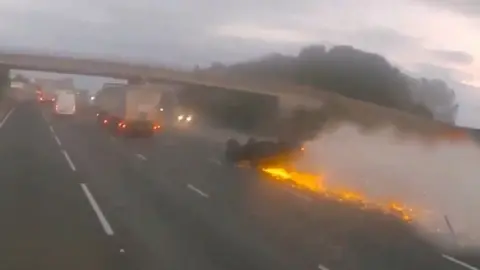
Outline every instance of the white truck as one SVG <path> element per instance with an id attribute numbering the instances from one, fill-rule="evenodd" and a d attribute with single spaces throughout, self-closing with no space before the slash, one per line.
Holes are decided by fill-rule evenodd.
<path id="1" fill-rule="evenodd" d="M 97 121 L 102 125 L 106 127 L 117 135 L 151 137 L 164 125 L 161 121 L 159 105 L 163 92 L 168 91 L 172 88 L 168 85 L 121 85 L 104 88 L 98 92 L 94 101 L 97 109 Z"/>
<path id="2" fill-rule="evenodd" d="M 76 112 L 76 95 L 75 91 L 71 90 L 58 90 L 56 93 L 54 111 L 55 115 L 74 115 Z"/>

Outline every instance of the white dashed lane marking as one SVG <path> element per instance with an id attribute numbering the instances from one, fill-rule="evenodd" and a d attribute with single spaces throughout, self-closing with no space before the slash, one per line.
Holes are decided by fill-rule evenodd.
<path id="1" fill-rule="evenodd" d="M 3 127 L 3 126 L 14 111 L 15 109 L 16 108 L 12 108 L 3 119 L 0 123 L 0 128 Z"/>
<path id="2" fill-rule="evenodd" d="M 137 157 L 142 160 L 146 161 L 147 159 L 144 155 L 140 154 L 136 154 Z"/>
<path id="3" fill-rule="evenodd" d="M 208 159 L 209 161 L 210 162 L 217 165 L 222 165 L 222 162 L 219 160 L 215 158 L 210 158 Z"/>
<path id="4" fill-rule="evenodd" d="M 66 151 L 64 150 L 60 151 L 62 152 L 69 165 L 73 171 L 76 171 L 76 167 L 75 166 L 70 158 L 70 157 Z"/>
<path id="5" fill-rule="evenodd" d="M 318 269 L 323 270 L 330 270 L 330 269 L 326 267 L 321 264 L 319 264 L 318 267 Z"/>
<path id="6" fill-rule="evenodd" d="M 96 214 L 98 219 L 106 234 L 110 236 L 114 235 L 114 232 L 108 221 L 104 215 L 102 211 L 91 193 L 88 188 L 86 184 L 82 183 L 80 185 L 93 209 Z"/>
<path id="7" fill-rule="evenodd" d="M 190 184 L 188 184 L 187 187 L 188 188 L 193 191 L 197 193 L 203 197 L 208 198 L 209 198 L 209 195 L 192 185 Z"/>
<path id="8" fill-rule="evenodd" d="M 53 135 L 56 142 L 59 146 L 61 146 L 61 142 L 59 138 L 58 138 L 55 134 Z"/>
<path id="9" fill-rule="evenodd" d="M 479 270 L 479 268 L 472 266 L 466 263 L 448 255 L 442 254 L 442 257 L 450 261 L 451 262 L 463 267 L 470 270 Z"/>

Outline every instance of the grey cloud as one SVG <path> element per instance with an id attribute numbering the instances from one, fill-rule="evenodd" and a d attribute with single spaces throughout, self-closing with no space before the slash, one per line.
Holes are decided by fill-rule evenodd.
<path id="1" fill-rule="evenodd" d="M 429 50 L 429 52 L 432 56 L 433 57 L 439 60 L 447 63 L 462 64 L 471 64 L 474 60 L 473 56 L 468 53 L 460 51 L 440 50 Z"/>
<path id="2" fill-rule="evenodd" d="M 462 81 L 467 81 L 472 79 L 473 75 L 463 72 L 457 69 L 439 66 L 427 63 L 418 63 L 415 68 L 417 74 L 424 77 L 431 79 L 442 79 L 451 87 L 457 88 L 461 80 Z"/>
<path id="3" fill-rule="evenodd" d="M 13 47 L 27 47 L 50 51 L 69 52 L 118 58 L 133 59 L 145 62 L 191 67 L 195 64 L 205 65 L 213 61 L 234 62 L 256 57 L 267 53 L 276 52 L 295 54 L 304 44 L 268 44 L 262 41 L 242 39 L 215 35 L 214 30 L 217 26 L 233 23 L 250 23 L 267 27 L 306 31 L 318 37 L 319 42 L 328 41 L 334 44 L 350 44 L 361 49 L 382 54 L 386 56 L 407 57 L 411 51 L 424 52 L 420 39 L 389 28 L 375 27 L 352 30 L 341 29 L 342 25 L 318 25 L 317 21 L 299 20 L 321 5 L 319 16 L 333 14 L 340 9 L 355 13 L 361 4 L 356 0 L 326 0 L 321 2 L 313 0 L 304 0 L 301 4 L 285 0 L 246 0 L 242 1 L 226 0 L 167 0 L 163 1 L 151 0 L 128 1 L 124 0 L 87 0 L 83 1 L 67 0 L 37 0 L 44 5 L 41 9 L 10 10 L 2 12 L 0 7 L 0 25 L 12 25 L 13 32 L 0 29 L 0 37 L 3 45 Z M 470 61 L 467 55 L 460 52 L 450 52 L 434 51 L 433 55 L 445 62 L 452 63 L 466 63 Z M 442 72 L 424 67 L 423 71 L 441 78 L 445 75 L 452 80 L 463 76 L 444 70 Z M 50 7 L 45 4 L 51 3 Z"/>
<path id="4" fill-rule="evenodd" d="M 280 28 L 284 27 L 294 30 L 306 30 L 318 35 L 320 41 L 328 41 L 339 44 L 353 44 L 363 49 L 380 53 L 393 53 L 413 46 L 417 41 L 413 38 L 399 33 L 392 29 L 372 28 L 356 32 L 341 30 L 334 24 L 328 28 L 320 26 L 314 27 L 309 23 L 298 23 L 298 18 L 320 4 L 316 0 L 306 0 L 300 4 L 285 0 L 244 1 L 212 0 L 180 0 L 174 1 L 138 0 L 133 2 L 124 0 L 99 0 L 93 5 L 88 3 L 76 6 L 74 0 L 64 0 L 61 6 L 65 8 L 64 12 L 58 12 L 59 8 L 43 8 L 41 12 L 23 13 L 18 16 L 10 14 L 10 22 L 16 22 L 16 32 L 0 35 L 10 45 L 30 43 L 39 46 L 63 51 L 68 50 L 85 53 L 110 54 L 121 54 L 161 61 L 170 62 L 169 58 L 182 62 L 206 62 L 215 60 L 226 61 L 239 60 L 243 57 L 250 58 L 262 53 L 276 51 L 284 53 L 293 52 L 306 44 L 288 45 L 280 44 L 268 46 L 260 41 L 249 41 L 217 36 L 213 34 L 215 28 L 220 25 L 232 23 L 257 23 L 262 26 Z M 325 13 L 332 9 L 341 9 L 356 2 L 349 0 L 325 0 L 321 4 Z M 99 23 L 79 20 L 78 14 L 106 14 L 106 23 Z M 44 4 L 49 1 L 56 5 L 61 0 L 43 0 Z"/>
<path id="5" fill-rule="evenodd" d="M 36 12 L 27 17 L 18 20 L 14 31 L 5 36 L 3 45 L 27 47 L 33 47 L 45 51 L 52 51 L 94 55 L 109 57 L 122 57 L 128 59 L 135 59 L 139 61 L 163 63 L 169 65 L 188 65 L 199 64 L 203 65 L 217 60 L 229 62 L 237 61 L 267 53 L 272 51 L 271 45 L 257 41 L 239 40 L 232 38 L 210 37 L 205 29 L 220 22 L 220 18 L 195 18 L 194 13 L 187 13 L 179 16 L 178 11 L 174 12 L 153 10 L 149 11 L 148 7 L 130 10 L 123 6 L 116 6 L 117 9 L 111 17 L 114 21 L 103 24 L 91 23 L 64 16 L 53 17 L 47 12 Z M 290 50 L 279 45 L 281 51 Z"/>
<path id="6" fill-rule="evenodd" d="M 465 15 L 469 16 L 476 17 L 480 16 L 480 1 L 476 0 L 418 0 L 434 7 L 445 9 Z"/>
<path id="7" fill-rule="evenodd" d="M 371 28 L 357 31 L 353 32 L 349 35 L 348 42 L 369 50 L 372 50 L 379 53 L 390 54 L 412 49 L 418 49 L 420 45 L 421 39 L 401 33 L 393 29 L 387 28 Z"/>

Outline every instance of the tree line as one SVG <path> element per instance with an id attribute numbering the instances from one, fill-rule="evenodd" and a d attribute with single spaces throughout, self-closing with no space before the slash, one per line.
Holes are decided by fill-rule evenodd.
<path id="1" fill-rule="evenodd" d="M 320 90 L 334 92 L 347 97 L 409 112 L 413 114 L 432 119 L 436 119 L 447 122 L 452 122 L 455 118 L 458 107 L 453 89 L 449 88 L 445 82 L 437 79 L 433 80 L 424 78 L 417 79 L 404 74 L 397 68 L 393 66 L 383 57 L 377 54 L 362 51 L 350 46 L 336 46 L 331 48 L 321 45 L 314 45 L 303 48 L 296 56 L 290 56 L 278 54 L 271 54 L 256 60 L 227 66 L 217 63 L 212 64 L 210 69 L 227 71 L 234 74 L 265 80 L 279 80 L 297 84 L 310 86 Z"/>

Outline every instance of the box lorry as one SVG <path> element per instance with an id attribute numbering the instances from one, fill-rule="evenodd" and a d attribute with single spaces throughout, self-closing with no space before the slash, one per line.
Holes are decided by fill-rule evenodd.
<path id="1" fill-rule="evenodd" d="M 56 93 L 54 111 L 55 115 L 74 115 L 76 111 L 76 95 L 75 91 L 71 90 L 58 90 Z"/>
<path id="2" fill-rule="evenodd" d="M 169 85 L 120 85 L 118 86 L 104 88 L 97 93 L 95 100 L 95 105 L 97 109 L 97 122 L 117 135 L 123 135 L 131 137 L 135 137 L 140 136 L 145 137 L 149 137 L 154 135 L 156 131 L 159 131 L 161 126 L 159 114 L 159 105 L 163 92 L 168 91 Z"/>

